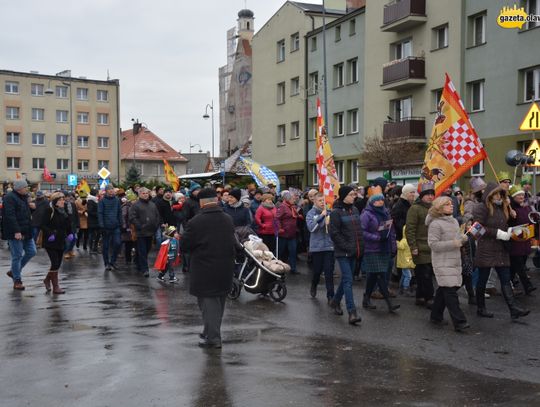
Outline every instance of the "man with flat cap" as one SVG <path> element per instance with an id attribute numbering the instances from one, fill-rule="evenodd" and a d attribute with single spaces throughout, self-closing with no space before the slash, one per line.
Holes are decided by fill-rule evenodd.
<path id="1" fill-rule="evenodd" d="M 230 216 L 224 213 L 219 205 L 216 191 L 211 188 L 203 188 L 198 195 L 200 211 L 188 222 L 182 237 L 182 249 L 190 254 L 190 294 L 197 297 L 204 323 L 204 329 L 200 336 L 202 340 L 198 345 L 203 348 L 221 348 L 221 324 L 223 316 L 226 298 L 231 288 L 234 269 L 234 259 L 237 242 L 234 233 L 234 225 Z"/>

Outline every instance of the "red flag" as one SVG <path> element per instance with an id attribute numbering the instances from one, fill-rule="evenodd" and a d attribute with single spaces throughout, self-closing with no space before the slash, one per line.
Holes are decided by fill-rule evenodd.
<path id="1" fill-rule="evenodd" d="M 53 182 L 54 179 L 48 169 L 45 163 L 44 166 L 43 174 L 42 176 L 44 181 L 49 182 Z"/>

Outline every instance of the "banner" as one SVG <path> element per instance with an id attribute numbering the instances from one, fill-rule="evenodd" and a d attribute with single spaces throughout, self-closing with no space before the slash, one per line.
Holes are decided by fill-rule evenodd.
<path id="1" fill-rule="evenodd" d="M 53 182 L 54 180 L 54 179 L 50 173 L 45 163 L 44 165 L 43 173 L 42 177 L 45 182 Z"/>
<path id="2" fill-rule="evenodd" d="M 269 183 L 275 185 L 277 193 L 281 192 L 280 191 L 280 183 L 277 174 L 268 168 L 256 162 L 251 159 L 246 157 L 240 156 L 240 160 L 241 159 L 244 165 L 252 177 L 259 187 L 267 187 Z"/>
<path id="3" fill-rule="evenodd" d="M 165 179 L 170 183 L 176 193 L 179 190 L 180 186 L 180 182 L 173 169 L 170 165 L 167 160 L 163 160 L 164 164 Z"/>
<path id="4" fill-rule="evenodd" d="M 87 181 L 83 178 L 80 182 L 78 186 L 76 187 L 76 191 L 80 194 L 81 191 L 85 193 L 87 195 L 89 195 L 91 189 Z"/>

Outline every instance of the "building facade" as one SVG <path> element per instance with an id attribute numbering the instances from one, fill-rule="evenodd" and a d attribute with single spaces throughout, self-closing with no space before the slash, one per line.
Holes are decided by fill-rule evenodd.
<path id="1" fill-rule="evenodd" d="M 119 180 L 119 80 L 92 80 L 81 77 L 72 77 L 70 71 L 64 71 L 56 75 L 0 70 L 0 81 L 2 88 L 0 95 L 0 103 L 2 110 L 0 117 L 0 127 L 2 134 L 0 141 L 0 180 L 10 182 L 18 178 L 26 178 L 29 183 L 40 183 L 43 189 L 67 188 L 69 174 L 76 174 L 78 178 L 99 179 L 97 172 L 104 166 L 111 172 L 111 180 Z M 45 165 L 54 178 L 52 182 L 44 182 L 43 175 Z"/>

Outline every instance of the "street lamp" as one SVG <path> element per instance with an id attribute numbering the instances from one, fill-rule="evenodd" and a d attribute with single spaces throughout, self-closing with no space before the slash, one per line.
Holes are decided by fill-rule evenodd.
<path id="1" fill-rule="evenodd" d="M 212 157 L 215 157 L 214 152 L 214 110 L 213 101 L 212 99 L 211 104 L 207 104 L 205 108 L 205 113 L 203 116 L 204 120 L 205 119 L 211 118 L 210 117 L 208 114 L 208 108 L 212 109 L 211 110 L 212 130 Z"/>
<path id="2" fill-rule="evenodd" d="M 74 154 L 73 147 L 74 149 L 73 130 L 73 111 L 72 90 L 71 83 L 62 81 L 62 84 L 68 87 L 69 87 L 69 94 L 70 110 L 69 114 L 70 128 L 70 136 L 69 134 L 70 142 L 70 173 L 72 174 L 74 173 L 73 160 Z"/>
<path id="3" fill-rule="evenodd" d="M 201 153 L 202 153 L 202 148 L 200 144 L 191 144 L 190 142 L 189 149 L 190 149 L 189 153 L 191 154 L 191 149 L 196 146 L 199 146 L 199 148 L 198 152 Z"/>

